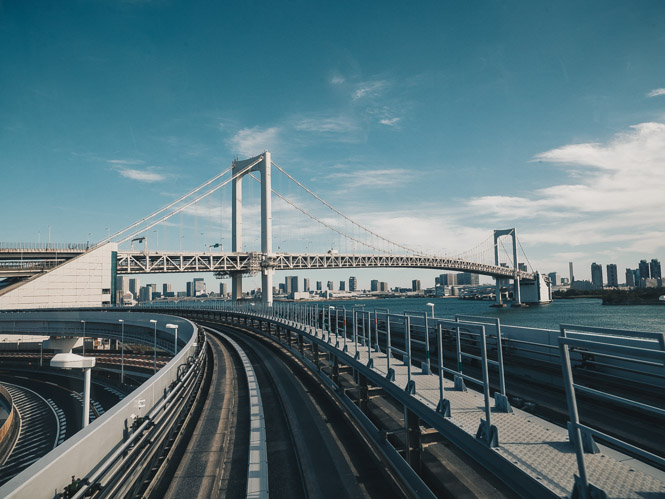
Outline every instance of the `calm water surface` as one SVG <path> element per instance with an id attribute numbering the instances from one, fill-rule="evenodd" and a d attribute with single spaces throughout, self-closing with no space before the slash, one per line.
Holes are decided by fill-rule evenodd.
<path id="1" fill-rule="evenodd" d="M 502 323 L 514 325 L 558 330 L 561 323 L 645 331 L 665 332 L 665 306 L 655 305 L 611 306 L 603 306 L 600 299 L 582 299 L 556 300 L 550 304 L 533 306 L 526 308 L 491 308 L 489 301 L 479 301 L 461 300 L 454 298 L 391 298 L 389 299 L 376 299 L 320 302 L 350 309 L 354 305 L 365 304 L 365 309 L 370 311 L 376 308 L 388 308 L 390 312 L 400 314 L 406 311 L 426 311 L 431 314 L 431 308 L 426 303 L 435 303 L 434 312 L 436 317 L 448 318 L 460 314 L 494 317 L 499 317 Z"/>

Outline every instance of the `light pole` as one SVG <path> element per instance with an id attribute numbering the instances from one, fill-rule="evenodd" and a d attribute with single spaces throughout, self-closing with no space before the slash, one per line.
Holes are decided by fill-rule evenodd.
<path id="1" fill-rule="evenodd" d="M 427 303 L 426 305 L 431 307 L 431 317 L 434 318 L 434 308 L 435 304 L 433 303 Z"/>
<path id="2" fill-rule="evenodd" d="M 153 323 L 154 327 L 154 368 L 153 372 L 156 373 L 156 331 L 157 321 L 155 320 L 150 320 L 149 322 Z"/>
<path id="3" fill-rule="evenodd" d="M 177 352 L 177 335 L 178 325 L 170 324 L 166 324 L 166 328 L 175 330 L 174 343 L 174 356 Z"/>
<path id="4" fill-rule="evenodd" d="M 124 384 L 124 320 L 122 319 L 117 320 L 121 323 L 121 384 Z"/>
<path id="5" fill-rule="evenodd" d="M 83 327 L 83 342 L 82 340 L 83 347 L 82 356 L 85 356 L 85 335 L 86 321 L 84 320 L 79 321 L 82 323 Z"/>
<path id="6" fill-rule="evenodd" d="M 92 367 L 94 367 L 96 361 L 95 357 L 83 357 L 70 352 L 56 354 L 52 359 L 50 363 L 52 367 L 67 369 L 78 368 L 82 368 L 84 371 L 84 390 L 82 427 L 88 426 L 89 420 L 90 392 L 91 372 Z"/>

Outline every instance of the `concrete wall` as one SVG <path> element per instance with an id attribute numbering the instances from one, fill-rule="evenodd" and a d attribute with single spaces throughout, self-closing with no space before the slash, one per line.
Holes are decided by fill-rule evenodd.
<path id="1" fill-rule="evenodd" d="M 103 294 L 101 290 L 112 290 L 112 252 L 117 251 L 117 244 L 109 243 L 103 246 L 89 251 L 75 258 L 44 274 L 37 276 L 18 287 L 0 295 L 0 310 L 46 308 L 79 307 L 99 307 L 111 301 L 111 293 Z"/>

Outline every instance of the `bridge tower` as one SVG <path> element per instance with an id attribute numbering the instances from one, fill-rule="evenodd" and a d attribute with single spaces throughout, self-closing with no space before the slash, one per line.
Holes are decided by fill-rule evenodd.
<path id="1" fill-rule="evenodd" d="M 499 267 L 499 260 L 498 241 L 501 236 L 512 236 L 513 252 L 514 274 L 514 283 L 513 306 L 521 306 L 519 269 L 517 255 L 517 248 L 516 231 L 515 227 L 510 229 L 494 230 L 494 243 L 495 265 Z M 501 279 L 497 277 L 496 280 L 496 306 L 502 306 L 500 289 L 501 287 Z"/>
<path id="2" fill-rule="evenodd" d="M 268 150 L 262 154 L 242 161 L 234 160 L 232 173 L 234 177 L 237 173 L 242 173 L 234 178 L 232 186 L 232 252 L 242 252 L 242 176 L 255 171 L 261 174 L 261 251 L 265 259 L 271 256 L 272 252 L 271 166 L 271 155 Z M 268 266 L 262 266 L 261 272 L 262 280 L 262 300 L 265 305 L 272 305 L 273 269 Z M 242 273 L 235 273 L 231 275 L 232 281 L 232 297 L 234 301 L 242 297 Z M 252 168 L 247 168 L 253 164 Z"/>

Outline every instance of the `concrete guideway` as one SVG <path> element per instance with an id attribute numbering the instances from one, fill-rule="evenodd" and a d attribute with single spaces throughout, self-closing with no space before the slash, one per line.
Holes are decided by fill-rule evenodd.
<path id="1" fill-rule="evenodd" d="M 342 362 L 368 374 L 368 379 L 391 391 L 411 399 L 411 405 L 423 412 L 429 412 L 428 422 L 463 446 L 499 475 L 514 474 L 513 480 L 519 481 L 523 490 L 555 497 L 567 496 L 572 492 L 577 466 L 574 450 L 566 431 L 521 411 L 510 413 L 492 412 L 492 425 L 498 429 L 499 447 L 491 447 L 475 437 L 481 419 L 485 416 L 483 395 L 470 391 L 456 391 L 453 382 L 445 381 L 445 397 L 450 402 L 451 418 L 444 418 L 437 410 L 439 399 L 438 375 L 412 374 L 414 393 L 410 395 L 404 390 L 408 383 L 408 366 L 393 357 L 390 364 L 394 372 L 394 381 L 388 381 L 388 360 L 385 353 L 368 351 L 367 347 L 357 348 L 353 339 L 295 322 L 256 314 L 256 318 L 294 331 L 326 349 L 333 350 Z M 603 488 L 608 497 L 626 498 L 665 494 L 665 475 L 617 452 L 602 447 L 602 453 L 586 455 L 589 481 Z M 367 368 L 371 356 L 373 367 Z M 246 315 L 235 311 L 235 317 Z"/>

